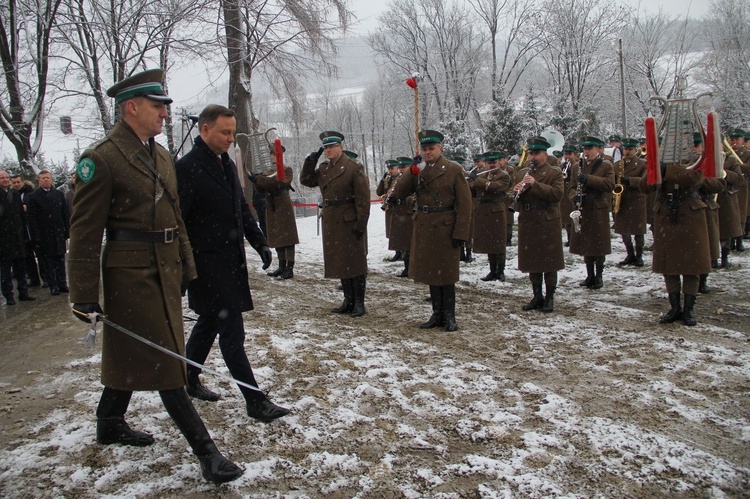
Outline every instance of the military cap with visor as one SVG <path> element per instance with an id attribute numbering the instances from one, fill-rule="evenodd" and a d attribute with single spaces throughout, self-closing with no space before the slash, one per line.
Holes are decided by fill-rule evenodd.
<path id="1" fill-rule="evenodd" d="M 703 137 L 701 133 L 697 131 L 693 133 L 693 141 L 694 145 L 697 145 L 703 143 Z"/>
<path id="2" fill-rule="evenodd" d="M 745 131 L 739 128 L 736 128 L 732 130 L 728 134 L 730 138 L 745 138 Z"/>
<path id="3" fill-rule="evenodd" d="M 578 147 L 574 144 L 565 144 L 563 148 L 563 152 L 573 153 L 578 151 Z"/>
<path id="4" fill-rule="evenodd" d="M 358 154 L 352 151 L 346 150 L 342 150 L 343 154 L 344 154 L 351 159 L 355 159 L 358 158 Z"/>
<path id="5" fill-rule="evenodd" d="M 320 140 L 321 140 L 324 147 L 330 145 L 340 145 L 344 139 L 344 135 L 339 132 L 333 131 L 323 131 L 319 136 Z"/>
<path id="6" fill-rule="evenodd" d="M 486 158 L 485 157 L 484 153 L 479 153 L 481 154 L 476 154 L 472 156 L 473 161 L 482 161 Z"/>
<path id="7" fill-rule="evenodd" d="M 623 142 L 622 136 L 615 134 L 608 136 L 608 141 L 611 142 Z"/>
<path id="8" fill-rule="evenodd" d="M 158 68 L 144 71 L 133 75 L 119 82 L 107 89 L 107 95 L 115 99 L 116 104 L 137 97 L 143 97 L 168 104 L 174 102 L 166 93 L 161 83 L 163 76 L 163 70 Z"/>
<path id="9" fill-rule="evenodd" d="M 526 144 L 529 151 L 546 151 L 552 146 L 544 137 L 540 136 L 535 136 L 537 137 L 532 137 L 528 139 Z"/>
<path id="10" fill-rule="evenodd" d="M 636 148 L 640 145 L 638 139 L 632 138 L 625 138 L 622 140 L 622 144 L 624 148 Z"/>
<path id="11" fill-rule="evenodd" d="M 411 166 L 412 162 L 412 158 L 408 157 L 397 157 L 398 165 L 400 167 L 404 167 Z"/>
<path id="12" fill-rule="evenodd" d="M 509 156 L 508 155 L 508 154 L 502 151 L 492 150 L 493 151 L 488 151 L 484 153 L 484 159 L 487 161 L 494 161 L 502 159 Z"/>
<path id="13" fill-rule="evenodd" d="M 444 139 L 443 134 L 437 131 L 433 130 L 419 130 L 418 134 L 420 145 L 441 144 Z"/>
<path id="14" fill-rule="evenodd" d="M 397 167 L 399 163 L 397 160 L 389 159 L 385 161 L 385 164 L 388 169 L 395 167 Z"/>
<path id="15" fill-rule="evenodd" d="M 594 136 L 587 136 L 583 138 L 581 142 L 583 146 L 599 147 L 603 147 L 605 145 L 603 141 L 600 139 Z"/>

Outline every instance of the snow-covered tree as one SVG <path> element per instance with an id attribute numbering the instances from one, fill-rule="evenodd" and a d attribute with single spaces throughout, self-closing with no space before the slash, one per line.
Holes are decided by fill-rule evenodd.
<path id="1" fill-rule="evenodd" d="M 485 150 L 496 150 L 507 151 L 512 154 L 519 152 L 525 140 L 522 130 L 523 126 L 521 118 L 513 107 L 511 103 L 506 97 L 499 95 L 497 101 L 493 102 L 489 118 L 483 123 Z"/>

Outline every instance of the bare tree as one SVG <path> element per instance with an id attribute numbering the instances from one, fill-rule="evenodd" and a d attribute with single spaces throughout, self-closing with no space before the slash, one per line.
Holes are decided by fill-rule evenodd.
<path id="1" fill-rule="evenodd" d="M 606 88 L 608 81 L 614 77 L 616 68 L 615 43 L 622 28 L 626 24 L 628 14 L 623 8 L 603 0 L 547 0 L 542 7 L 547 15 L 537 20 L 541 23 L 536 28 L 546 43 L 543 58 L 553 83 L 554 92 L 565 96 L 575 111 L 597 100 L 602 89 Z"/>
<path id="2" fill-rule="evenodd" d="M 528 28 L 534 17 L 540 12 L 533 0 L 469 0 L 470 4 L 481 20 L 486 25 L 490 35 L 491 55 L 491 78 L 492 100 L 497 101 L 499 91 L 505 95 L 511 95 L 534 57 L 543 46 L 543 39 L 537 36 Z M 498 40 L 501 28 L 503 37 Z"/>
<path id="3" fill-rule="evenodd" d="M 711 50 L 707 51 L 701 62 L 702 70 L 699 74 L 702 82 L 708 85 L 713 91 L 724 124 L 732 126 L 747 126 L 750 109 L 750 0 L 718 0 L 712 3 L 711 13 L 706 23 L 706 35 L 709 41 Z"/>
<path id="4" fill-rule="evenodd" d="M 20 0 L 8 0 L 5 7 L 0 12 L 0 60 L 3 66 L 4 84 L 0 89 L 0 127 L 8 140 L 14 146 L 19 163 L 26 170 L 38 171 L 35 167 L 35 158 L 42 144 L 49 66 L 51 35 L 60 0 L 30 1 Z M 32 133 L 35 139 L 32 144 Z"/>
<path id="5" fill-rule="evenodd" d="M 274 90 L 288 98 L 294 99 L 297 94 L 294 90 L 297 86 L 296 79 L 301 75 L 331 75 L 334 69 L 326 62 L 326 55 L 333 50 L 332 35 L 345 29 L 350 15 L 343 0 L 279 0 L 275 2 L 271 0 L 221 0 L 225 26 L 227 56 L 229 67 L 229 101 L 236 109 L 238 130 L 257 131 L 259 124 L 253 108 L 252 78 L 258 72 L 270 81 Z M 327 7 L 332 7 L 338 14 L 336 22 L 330 23 Z"/>

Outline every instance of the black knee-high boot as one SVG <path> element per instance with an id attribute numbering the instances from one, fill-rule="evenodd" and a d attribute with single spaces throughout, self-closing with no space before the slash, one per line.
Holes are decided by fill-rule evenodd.
<path id="1" fill-rule="evenodd" d="M 351 313 L 351 317 L 359 317 L 365 315 L 365 308 L 366 276 L 363 274 L 352 279 L 352 284 L 354 303 Z"/>
<path id="2" fill-rule="evenodd" d="M 444 326 L 446 331 L 452 332 L 458 329 L 455 316 L 455 284 L 441 286 L 442 301 L 444 322 Z"/>
<path id="3" fill-rule="evenodd" d="M 428 329 L 444 325 L 443 312 L 442 297 L 441 286 L 430 286 L 430 296 L 432 304 L 432 316 L 424 323 L 420 324 L 420 329 Z"/>
<path id="4" fill-rule="evenodd" d="M 132 395 L 132 391 L 124 391 L 105 387 L 102 394 L 97 410 L 97 442 L 104 445 L 118 443 L 133 446 L 147 446 L 154 443 L 153 437 L 149 434 L 131 429 L 124 418 Z"/>
<path id="5" fill-rule="evenodd" d="M 203 476 L 206 480 L 216 483 L 225 483 L 236 479 L 242 475 L 243 471 L 235 464 L 224 457 L 217 448 L 206 428 L 183 388 L 161 391 L 159 392 L 165 407 L 180 431 L 184 435 L 200 462 Z"/>
<path id="6" fill-rule="evenodd" d="M 354 307 L 353 283 L 353 279 L 348 278 L 346 279 L 341 279 L 342 289 L 344 296 L 343 302 L 340 306 L 335 308 L 330 311 L 336 313 L 351 313 Z"/>

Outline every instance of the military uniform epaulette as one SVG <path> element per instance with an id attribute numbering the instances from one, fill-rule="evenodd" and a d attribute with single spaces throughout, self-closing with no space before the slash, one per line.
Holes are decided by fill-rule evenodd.
<path id="1" fill-rule="evenodd" d="M 90 145 L 87 149 L 88 150 L 95 150 L 102 145 L 110 140 L 109 136 L 106 136 L 96 141 Z M 85 150 L 84 153 L 86 152 Z"/>

